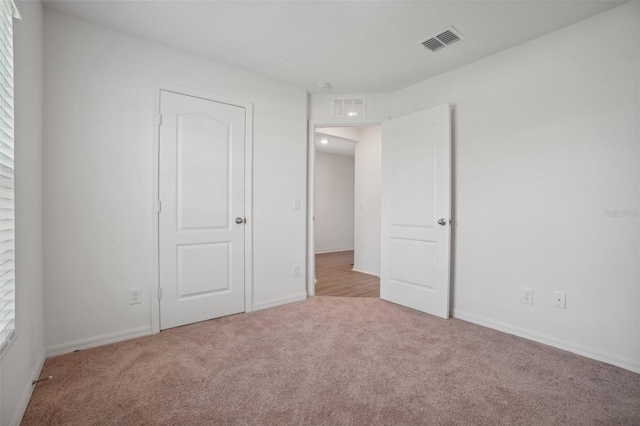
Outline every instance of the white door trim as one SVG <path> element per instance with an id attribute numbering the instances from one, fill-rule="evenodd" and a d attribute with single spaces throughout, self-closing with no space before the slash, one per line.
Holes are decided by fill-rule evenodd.
<path id="1" fill-rule="evenodd" d="M 343 123 L 337 124 L 331 120 L 309 120 L 308 127 L 308 172 L 307 181 L 308 185 L 307 192 L 308 196 L 307 203 L 307 296 L 315 296 L 315 246 L 314 229 L 315 187 L 315 131 L 316 127 L 363 127 L 381 125 L 381 121 L 368 121 L 364 120 L 351 123 Z"/>
<path id="2" fill-rule="evenodd" d="M 253 175 L 253 103 L 213 94 L 197 89 L 190 88 L 166 82 L 154 82 L 154 130 L 152 167 L 153 195 L 149 203 L 153 219 L 151 232 L 153 236 L 152 255 L 152 271 L 149 292 L 151 299 L 151 321 L 152 333 L 160 333 L 159 266 L 159 215 L 157 211 L 157 202 L 159 198 L 159 149 L 160 127 L 160 91 L 167 91 L 244 108 L 246 112 L 245 163 L 245 216 L 246 220 L 245 229 L 245 281 L 244 285 L 245 293 L 245 312 L 253 312 Z"/>

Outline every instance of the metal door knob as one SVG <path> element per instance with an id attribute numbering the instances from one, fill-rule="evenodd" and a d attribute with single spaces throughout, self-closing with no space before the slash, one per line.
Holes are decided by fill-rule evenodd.
<path id="1" fill-rule="evenodd" d="M 238 216 L 235 220 L 236 225 L 237 224 L 241 224 L 244 223 L 245 220 L 243 218 L 239 217 Z"/>
<path id="2" fill-rule="evenodd" d="M 442 218 L 438 220 L 438 224 L 444 226 L 446 225 L 446 220 L 443 218 Z"/>

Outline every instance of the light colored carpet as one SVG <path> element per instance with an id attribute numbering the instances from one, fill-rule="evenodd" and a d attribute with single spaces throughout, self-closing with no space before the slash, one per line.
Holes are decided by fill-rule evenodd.
<path id="1" fill-rule="evenodd" d="M 306 424 L 351 425 L 640 425 L 640 375 L 632 372 L 455 319 L 443 320 L 373 298 L 314 297 L 302 302 L 248 314 L 242 314 L 168 330 L 156 335 L 51 358 L 46 362 L 42 376 L 54 375 L 54 379 L 37 385 L 23 420 L 23 425 L 199 425 L 228 424 L 270 425 Z"/>

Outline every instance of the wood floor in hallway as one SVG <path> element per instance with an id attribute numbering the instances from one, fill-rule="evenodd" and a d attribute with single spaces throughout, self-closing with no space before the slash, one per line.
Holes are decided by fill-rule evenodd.
<path id="1" fill-rule="evenodd" d="M 376 276 L 353 271 L 352 266 L 354 259 L 354 250 L 330 253 L 316 254 L 315 258 L 316 262 L 316 296 L 367 297 L 373 297 L 378 298 L 380 295 L 380 280 Z"/>

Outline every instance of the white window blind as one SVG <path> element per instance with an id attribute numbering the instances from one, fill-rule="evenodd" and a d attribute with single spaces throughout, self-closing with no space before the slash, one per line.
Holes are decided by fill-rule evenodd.
<path id="1" fill-rule="evenodd" d="M 0 0 L 1 5 L 0 16 L 0 127 L 0 354 L 4 353 L 14 336 L 15 332 L 15 299 L 16 293 L 15 270 L 15 221 L 14 198 L 14 82 L 13 59 L 13 16 L 18 17 L 15 5 L 11 0 Z"/>

